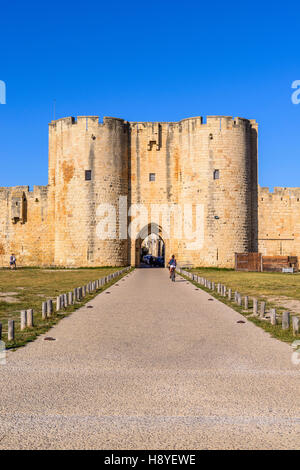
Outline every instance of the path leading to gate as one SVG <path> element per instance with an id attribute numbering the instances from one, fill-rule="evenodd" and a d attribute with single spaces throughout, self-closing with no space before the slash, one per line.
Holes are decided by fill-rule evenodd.
<path id="1" fill-rule="evenodd" d="M 0 366 L 0 448 L 32 448 L 169 449 L 252 448 L 298 448 L 300 440 L 300 368 L 291 364 L 291 347 L 274 339 L 251 323 L 236 323 L 244 318 L 231 309 L 189 283 L 181 279 L 171 284 L 166 269 L 138 269 L 89 303 L 93 308 L 84 307 L 64 319 L 47 334 L 55 337 L 57 341 L 44 341 L 45 335 L 23 348 L 9 354 L 7 366 Z"/>

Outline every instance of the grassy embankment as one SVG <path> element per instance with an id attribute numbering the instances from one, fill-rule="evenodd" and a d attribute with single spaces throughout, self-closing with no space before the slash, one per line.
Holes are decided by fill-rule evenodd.
<path id="1" fill-rule="evenodd" d="M 52 317 L 46 320 L 42 320 L 41 312 L 42 302 L 51 299 L 55 300 L 58 295 L 72 291 L 75 287 L 79 287 L 85 285 L 90 281 L 94 281 L 120 269 L 107 267 L 108 268 L 76 269 L 62 269 L 64 270 L 52 269 L 25 268 L 14 271 L 6 270 L 0 270 L 0 323 L 2 323 L 2 340 L 6 342 L 6 348 L 13 348 L 22 346 L 28 342 L 33 340 L 39 335 L 46 332 L 62 318 L 66 316 L 87 302 L 97 294 L 95 293 L 88 295 L 81 301 L 57 314 L 54 307 L 54 313 Z M 30 309 L 34 309 L 34 327 L 20 331 L 20 311 Z M 7 342 L 7 328 L 8 320 L 15 320 L 15 342 Z M 107 284 L 101 289 L 104 290 L 120 278 L 116 278 L 109 284 Z M 100 288 L 97 293 L 101 292 Z"/>
<path id="2" fill-rule="evenodd" d="M 286 331 L 281 329 L 281 323 L 280 314 L 284 311 L 290 311 L 291 315 L 300 315 L 300 274 L 267 273 L 245 272 L 240 272 L 228 269 L 206 268 L 195 268 L 190 271 L 217 283 L 221 283 L 232 289 L 232 292 L 237 291 L 244 296 L 249 295 L 249 308 L 246 312 L 243 307 L 239 307 L 234 302 L 220 296 L 215 292 L 213 295 L 245 316 L 252 322 L 268 331 L 271 335 L 283 341 L 290 342 L 295 341 L 295 336 L 293 336 L 292 327 Z M 252 316 L 252 298 L 254 297 L 261 301 L 266 301 L 266 317 L 268 317 L 268 309 L 275 308 L 279 316 L 278 325 L 272 327 L 268 319 L 262 320 L 255 316 Z M 201 288 L 211 292 L 201 286 Z"/>

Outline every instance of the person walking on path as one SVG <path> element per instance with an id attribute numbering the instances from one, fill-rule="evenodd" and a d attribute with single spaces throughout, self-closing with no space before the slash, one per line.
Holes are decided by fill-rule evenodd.
<path id="1" fill-rule="evenodd" d="M 12 269 L 16 269 L 16 258 L 14 254 L 13 253 L 10 257 L 10 268 Z"/>
<path id="2" fill-rule="evenodd" d="M 173 280 L 171 281 L 175 281 L 175 271 L 177 263 L 176 262 L 175 255 L 172 255 L 172 256 L 168 264 L 169 267 L 170 277 Z"/>

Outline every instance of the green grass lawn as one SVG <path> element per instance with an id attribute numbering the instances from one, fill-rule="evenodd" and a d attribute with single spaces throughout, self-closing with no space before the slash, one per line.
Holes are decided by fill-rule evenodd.
<path id="1" fill-rule="evenodd" d="M 252 316 L 252 297 L 256 298 L 260 301 L 265 300 L 267 313 L 270 308 L 276 308 L 276 312 L 280 315 L 283 311 L 290 311 L 291 315 L 300 315 L 300 274 L 267 273 L 247 272 L 234 271 L 229 269 L 207 268 L 196 268 L 189 270 L 200 276 L 215 282 L 223 284 L 232 289 L 232 292 L 237 291 L 243 296 L 248 295 L 250 299 L 249 302 L 249 309 L 247 312 L 232 301 L 219 295 L 215 292 L 212 294 L 217 298 L 249 318 L 250 321 L 263 328 L 273 336 L 279 339 L 287 342 L 291 342 L 295 340 L 292 329 L 286 331 L 282 330 L 279 317 L 279 324 L 273 327 L 269 321 L 262 320 L 258 317 Z M 204 289 L 211 293 L 210 289 Z"/>
<path id="2" fill-rule="evenodd" d="M 50 319 L 42 320 L 41 312 L 42 302 L 51 299 L 55 300 L 58 295 L 71 291 L 76 287 L 80 287 L 87 284 L 90 281 L 94 281 L 111 273 L 121 269 L 122 268 L 63 269 L 64 270 L 53 269 L 23 268 L 15 271 L 5 270 L 0 270 L 0 323 L 2 323 L 2 339 L 6 344 L 7 348 L 22 346 L 27 342 L 35 339 L 37 335 L 44 333 L 52 326 L 58 322 L 61 318 L 69 314 L 95 296 L 95 293 L 86 296 L 81 302 L 77 302 L 74 306 L 70 306 L 62 312 L 56 314 L 54 304 L 54 314 Z M 20 311 L 30 309 L 34 309 L 34 327 L 20 331 Z M 7 342 L 7 328 L 8 320 L 15 320 L 15 342 Z M 101 288 L 106 289 L 109 284 Z"/>
<path id="3" fill-rule="evenodd" d="M 236 290 L 243 294 L 263 299 L 268 299 L 276 297 L 281 297 L 293 299 L 300 301 L 300 274 L 267 273 L 247 272 L 243 272 L 226 269 L 206 268 L 196 268 L 191 270 L 191 271 L 218 283 L 219 282 L 226 285 L 233 290 Z"/>

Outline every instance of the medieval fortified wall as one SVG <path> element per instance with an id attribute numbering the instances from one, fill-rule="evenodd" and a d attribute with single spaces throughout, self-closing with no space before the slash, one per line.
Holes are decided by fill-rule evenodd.
<path id="1" fill-rule="evenodd" d="M 165 242 L 167 257 L 174 253 L 180 263 L 188 263 L 198 266 L 233 267 L 235 252 L 260 251 L 264 254 L 277 254 L 300 255 L 300 239 L 298 227 L 300 189 L 276 189 L 273 195 L 267 188 L 258 188 L 257 175 L 257 123 L 253 120 L 220 116 L 208 116 L 205 123 L 200 116 L 170 123 L 128 122 L 121 119 L 105 117 L 102 124 L 96 116 L 85 116 L 75 119 L 70 117 L 51 122 L 49 126 L 49 182 L 47 186 L 35 186 L 32 192 L 27 186 L 0 189 L 0 266 L 7 266 L 10 254 L 15 252 L 19 265 L 36 266 L 96 266 L 137 264 L 141 240 L 148 234 L 148 224 L 157 223 L 158 233 Z M 153 220 L 153 205 L 178 207 L 202 205 L 203 209 L 203 244 L 196 250 L 185 236 L 171 232 L 168 237 L 159 212 Z M 129 207 L 142 204 L 147 210 L 149 217 L 139 239 L 120 237 L 121 227 L 119 200 L 120 195 Z M 97 209 L 105 203 L 116 209 L 116 236 L 106 239 L 99 237 L 96 229 L 101 217 Z M 126 223 L 131 221 L 130 215 Z"/>

